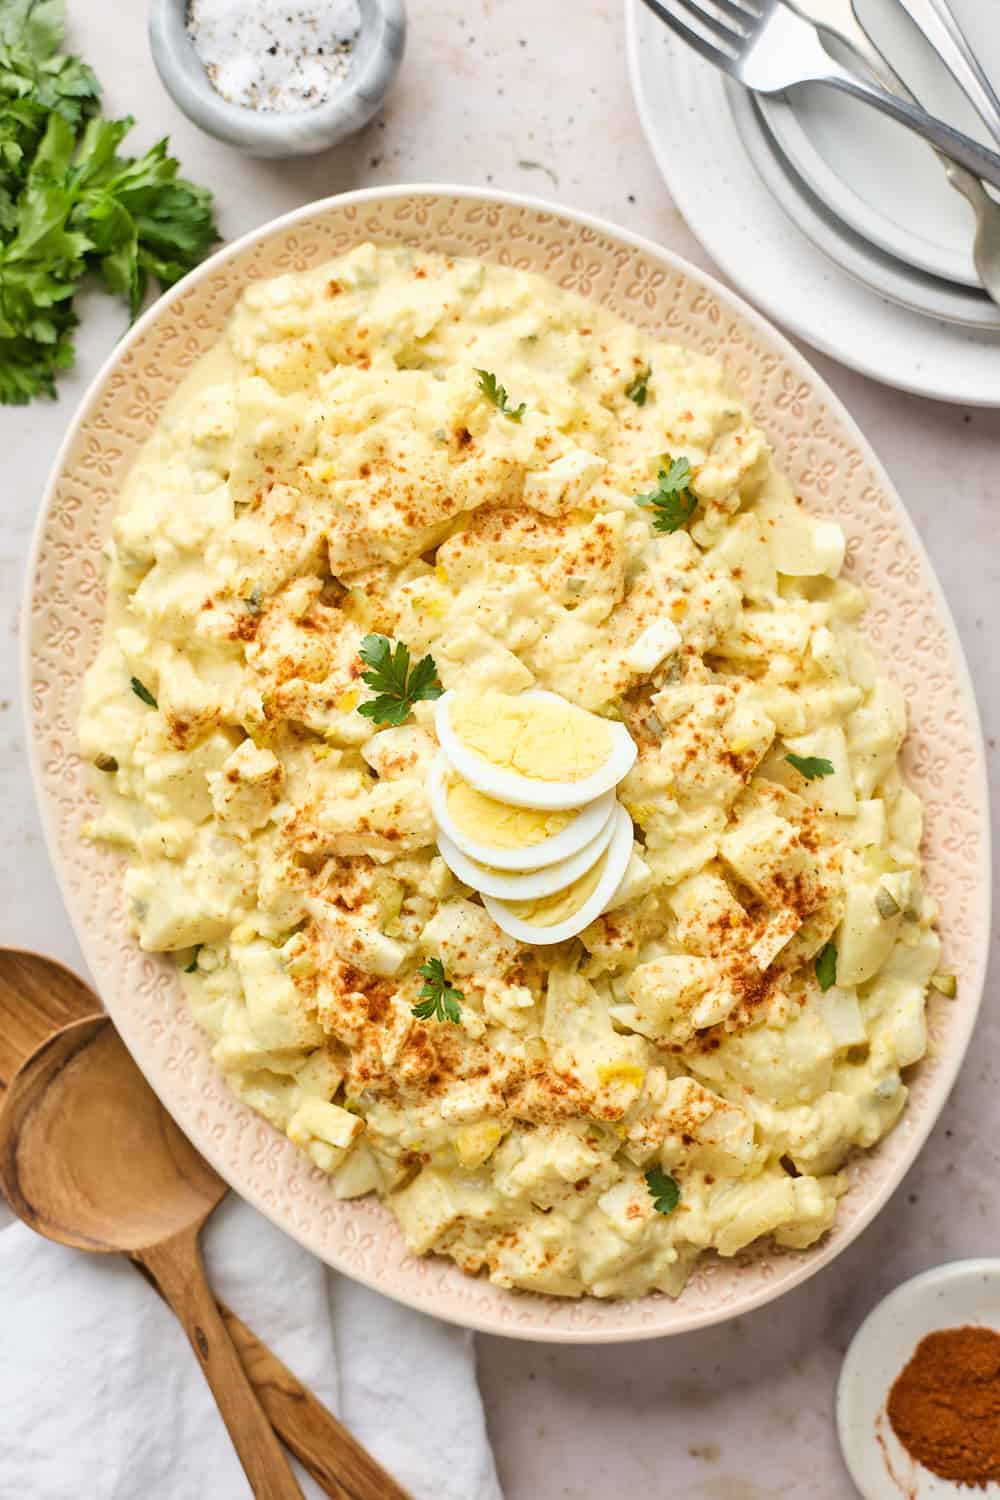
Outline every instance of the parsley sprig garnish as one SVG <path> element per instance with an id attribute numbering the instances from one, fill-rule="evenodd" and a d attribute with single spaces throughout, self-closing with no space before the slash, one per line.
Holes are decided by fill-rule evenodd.
<path id="1" fill-rule="evenodd" d="M 660 1167 L 653 1167 L 645 1173 L 645 1180 L 649 1191 L 654 1200 L 653 1206 L 655 1211 L 664 1215 L 672 1213 L 679 1203 L 681 1194 L 679 1185 L 672 1175 L 663 1171 Z"/>
<path id="2" fill-rule="evenodd" d="M 639 407 L 644 407 L 648 394 L 648 387 L 652 372 L 651 366 L 646 366 L 646 368 L 638 373 L 626 388 L 625 395 Z"/>
<path id="3" fill-rule="evenodd" d="M 362 674 L 362 681 L 378 693 L 375 698 L 359 705 L 357 711 L 375 723 L 399 726 L 405 722 L 417 701 L 438 699 L 444 691 L 438 679 L 436 665 L 432 656 L 426 655 L 411 669 L 409 648 L 402 642 L 397 640 L 395 647 L 387 636 L 370 633 L 362 640 L 359 651 L 361 659 L 371 670 Z"/>
<path id="4" fill-rule="evenodd" d="M 133 675 L 130 680 L 131 690 L 143 703 L 157 710 L 159 704 L 154 696 L 141 680 Z"/>
<path id="5" fill-rule="evenodd" d="M 420 1001 L 412 1007 L 412 1013 L 417 1019 L 447 1021 L 457 1024 L 460 1020 L 460 1005 L 464 998 L 463 992 L 449 984 L 442 962 L 439 958 L 430 958 L 417 970 L 425 982 L 419 993 Z"/>
<path id="6" fill-rule="evenodd" d="M 831 939 L 824 946 L 816 957 L 814 967 L 817 980 L 821 989 L 824 993 L 835 984 L 838 952 L 835 944 Z"/>
<path id="7" fill-rule="evenodd" d="M 635 503 L 641 507 L 648 507 L 654 509 L 653 524 L 655 529 L 665 533 L 673 533 L 682 528 L 692 517 L 697 507 L 697 499 L 689 487 L 692 477 L 689 461 L 685 457 L 670 461 L 664 458 L 662 467 L 658 471 L 658 486 L 656 490 L 634 496 Z"/>
<path id="8" fill-rule="evenodd" d="M 488 370 L 476 368 L 476 373 L 479 378 L 480 391 L 505 417 L 514 422 L 520 422 L 527 408 L 526 403 L 522 402 L 515 408 L 510 404 L 506 388 L 498 383 L 496 375 Z"/>
<path id="9" fill-rule="evenodd" d="M 823 757 L 801 756 L 789 751 L 784 758 L 789 763 L 804 777 L 810 781 L 819 778 L 823 778 L 834 774 L 835 768 L 831 761 Z"/>

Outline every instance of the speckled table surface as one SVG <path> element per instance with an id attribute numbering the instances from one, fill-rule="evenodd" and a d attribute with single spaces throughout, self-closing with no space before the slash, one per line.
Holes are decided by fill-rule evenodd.
<path id="1" fill-rule="evenodd" d="M 589 1351 L 479 1339 L 480 1377 L 507 1500 L 589 1500 L 597 1494 L 681 1495 L 693 1500 L 844 1500 L 855 1494 L 837 1453 L 832 1398 L 843 1349 L 868 1307 L 905 1276 L 944 1260 L 997 1253 L 1000 1240 L 1000 1154 L 996 1131 L 1000 1025 L 989 982 L 982 1016 L 963 1074 L 923 1156 L 878 1221 L 829 1270 L 780 1302 L 748 1318 L 678 1340 Z M 402 181 L 472 182 L 537 193 L 608 217 L 711 267 L 670 201 L 639 128 L 626 75 L 622 13 L 617 0 L 410 0 L 410 41 L 399 82 L 383 114 L 351 144 L 293 164 L 251 161 L 200 135 L 172 106 L 151 68 L 141 6 L 115 8 L 113 32 L 102 0 L 68 0 L 72 44 L 99 68 L 109 111 L 138 116 L 134 140 L 142 148 L 167 131 L 189 175 L 215 188 L 227 238 L 308 200 L 355 187 Z M 979 698 L 995 802 L 1000 806 L 1000 687 L 996 643 L 1000 622 L 1000 413 L 933 404 L 888 390 L 817 355 L 810 356 L 864 428 L 916 519 L 957 619 Z M 0 667 L 0 787 L 7 812 L 1 829 L 0 942 L 36 947 L 82 967 L 44 852 L 30 788 L 18 704 L 17 625 L 24 557 L 49 463 L 77 402 L 123 325 L 120 310 L 96 294 L 84 305 L 77 369 L 62 381 L 59 403 L 0 410 L 0 448 L 6 468 L 0 494 L 0 604 L 5 622 Z"/>

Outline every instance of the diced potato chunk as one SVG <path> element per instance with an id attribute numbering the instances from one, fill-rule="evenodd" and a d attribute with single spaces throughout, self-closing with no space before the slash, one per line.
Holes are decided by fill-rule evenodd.
<path id="1" fill-rule="evenodd" d="M 334 1104 L 317 1099 L 307 1099 L 295 1112 L 288 1124 L 287 1134 L 323 1171 L 333 1172 L 343 1161 L 349 1149 L 364 1129 L 363 1119 Z"/>
<path id="2" fill-rule="evenodd" d="M 218 771 L 208 774 L 212 803 L 218 821 L 229 830 L 239 834 L 249 834 L 267 823 L 280 795 L 283 778 L 282 764 L 270 749 L 258 748 L 249 737 L 231 753 Z"/>

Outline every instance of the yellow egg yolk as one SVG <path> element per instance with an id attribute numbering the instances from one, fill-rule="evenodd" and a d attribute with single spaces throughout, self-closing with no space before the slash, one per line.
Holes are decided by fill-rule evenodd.
<path id="1" fill-rule="evenodd" d="M 532 779 L 549 782 L 571 782 L 585 779 L 605 765 L 612 753 L 613 741 L 606 722 L 572 704 L 523 695 L 513 696 L 490 690 L 479 693 L 458 693 L 451 703 L 449 716 L 452 729 L 463 744 L 492 765 Z"/>
<path id="2" fill-rule="evenodd" d="M 461 833 L 471 841 L 497 849 L 529 848 L 556 836 L 570 823 L 574 814 L 521 808 L 502 803 L 481 793 L 462 780 L 455 778 L 449 782 L 446 793 L 448 811 Z"/>
<path id="3" fill-rule="evenodd" d="M 574 916 L 590 898 L 597 888 L 605 868 L 607 857 L 606 852 L 587 872 L 571 885 L 548 896 L 533 900 L 504 902 L 504 906 L 512 916 L 534 927 L 541 928 L 554 927 Z"/>

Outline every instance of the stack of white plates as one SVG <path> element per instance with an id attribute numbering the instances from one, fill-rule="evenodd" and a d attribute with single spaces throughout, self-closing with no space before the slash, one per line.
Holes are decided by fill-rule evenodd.
<path id="1" fill-rule="evenodd" d="M 681 212 L 710 255 L 749 299 L 819 349 L 878 380 L 919 394 L 968 404 L 1000 407 L 1000 309 L 980 288 L 971 256 L 975 223 L 970 206 L 949 184 L 938 158 L 920 140 L 867 107 L 830 88 L 812 85 L 783 96 L 755 97 L 697 56 L 636 0 L 626 0 L 631 76 L 642 122 L 665 180 Z M 929 109 L 995 148 L 981 122 L 896 0 L 857 0 L 858 13 L 885 54 Z M 976 0 L 950 1 L 988 75 L 1000 86 L 1000 24 L 995 7 Z"/>

